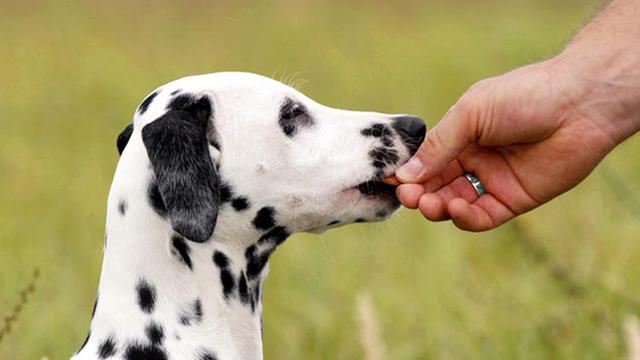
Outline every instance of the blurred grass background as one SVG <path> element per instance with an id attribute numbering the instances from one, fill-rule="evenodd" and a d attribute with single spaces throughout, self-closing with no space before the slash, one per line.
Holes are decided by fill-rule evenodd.
<path id="1" fill-rule="evenodd" d="M 329 106 L 421 115 L 432 126 L 465 89 L 478 80 L 554 54 L 601 5 L 596 0 L 428 1 L 297 1 L 291 0 L 216 2 L 133 2 L 121 0 L 102 2 L 24 0 L 18 2 L 0 1 L 0 317 L 10 312 L 37 267 L 42 271 L 34 293 L 0 344 L 0 359 L 68 359 L 86 336 L 101 266 L 106 197 L 117 159 L 114 141 L 141 99 L 157 85 L 184 75 L 229 70 L 251 71 L 274 77 L 299 80 L 305 94 Z M 356 298 L 367 296 L 380 325 L 380 337 L 388 359 L 577 359 L 621 358 L 626 352 L 622 326 L 624 317 L 640 313 L 640 183 L 640 141 L 636 136 L 619 147 L 590 178 L 572 192 L 499 230 L 480 234 L 462 233 L 448 223 L 427 223 L 415 212 L 404 210 L 391 221 L 374 225 L 354 225 L 320 235 L 295 235 L 274 256 L 264 298 L 265 354 L 267 359 L 355 359 L 364 357 Z"/>

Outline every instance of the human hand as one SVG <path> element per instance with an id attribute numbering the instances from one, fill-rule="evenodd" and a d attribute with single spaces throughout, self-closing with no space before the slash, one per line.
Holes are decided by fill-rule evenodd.
<path id="1" fill-rule="evenodd" d="M 629 118 L 629 111 L 620 106 L 623 95 L 617 97 L 610 84 L 577 74 L 578 65 L 565 58 L 558 58 L 517 69 L 502 76 L 481 81 L 468 90 L 433 129 L 427 133 L 425 140 L 411 161 L 396 172 L 396 177 L 403 183 L 397 187 L 397 197 L 408 208 L 418 208 L 427 219 L 434 221 L 451 219 L 457 227 L 465 230 L 480 231 L 491 229 L 550 200 L 575 186 L 589 174 L 608 152 L 637 129 L 637 122 L 632 126 L 619 118 Z M 479 197 L 463 174 L 473 172 L 485 186 L 486 194 Z"/>

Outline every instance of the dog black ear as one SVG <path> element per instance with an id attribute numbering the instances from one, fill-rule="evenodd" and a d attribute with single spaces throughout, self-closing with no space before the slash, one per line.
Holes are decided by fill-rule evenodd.
<path id="1" fill-rule="evenodd" d="M 142 138 L 152 165 L 158 192 L 169 216 L 173 229 L 186 238 L 196 242 L 204 242 L 211 237 L 216 223 L 219 201 L 218 189 L 219 179 L 208 150 L 207 132 L 212 112 L 212 107 L 208 97 L 203 97 L 198 100 L 189 95 L 182 95 L 175 98 L 169 106 L 169 111 L 142 129 Z"/>
<path id="2" fill-rule="evenodd" d="M 121 155 L 129 140 L 133 131 L 133 124 L 129 124 L 118 136 L 116 142 L 117 148 L 120 155 Z"/>

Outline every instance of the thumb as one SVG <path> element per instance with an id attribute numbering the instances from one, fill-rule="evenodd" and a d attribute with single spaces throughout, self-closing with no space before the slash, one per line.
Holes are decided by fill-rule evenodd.
<path id="1" fill-rule="evenodd" d="M 439 174 L 443 171 L 447 164 L 456 158 L 471 142 L 475 141 L 475 123 L 469 115 L 475 113 L 472 111 L 463 111 L 467 106 L 462 107 L 457 105 L 450 109 L 440 122 L 426 134 L 425 139 L 413 157 L 405 164 L 396 171 L 396 176 L 402 183 L 422 183 Z"/>

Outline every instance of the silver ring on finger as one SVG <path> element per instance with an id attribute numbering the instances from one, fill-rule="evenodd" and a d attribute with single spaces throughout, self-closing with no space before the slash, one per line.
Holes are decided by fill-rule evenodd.
<path id="1" fill-rule="evenodd" d="M 484 186 L 478 178 L 474 173 L 469 172 L 464 175 L 464 176 L 471 184 L 474 189 L 478 195 L 479 196 L 486 194 L 486 190 L 485 190 Z"/>

